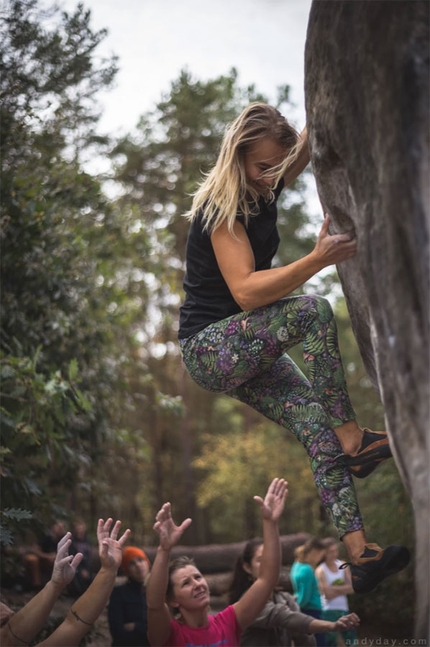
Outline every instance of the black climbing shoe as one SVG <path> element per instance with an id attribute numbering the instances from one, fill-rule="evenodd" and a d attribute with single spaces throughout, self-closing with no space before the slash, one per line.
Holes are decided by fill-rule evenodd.
<path id="1" fill-rule="evenodd" d="M 387 432 L 375 432 L 367 428 L 363 428 L 364 433 L 362 442 L 358 453 L 354 456 L 346 456 L 346 460 L 350 471 L 352 475 L 358 478 L 364 478 L 374 471 L 379 464 L 392 456 L 388 440 Z"/>
<path id="2" fill-rule="evenodd" d="M 368 593 L 374 590 L 385 578 L 398 572 L 407 566 L 410 560 L 410 555 L 409 551 L 406 547 L 402 546 L 393 545 L 383 549 L 376 544 L 371 543 L 365 545 L 365 550 L 359 559 L 357 564 L 347 563 L 343 564 L 340 568 L 350 567 L 351 571 L 353 589 L 357 593 Z"/>

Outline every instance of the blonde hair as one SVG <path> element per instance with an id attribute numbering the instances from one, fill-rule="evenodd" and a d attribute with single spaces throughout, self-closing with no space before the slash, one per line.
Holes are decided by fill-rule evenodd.
<path id="1" fill-rule="evenodd" d="M 211 232 L 227 221 L 228 231 L 232 233 L 237 213 L 243 213 L 246 223 L 256 207 L 260 196 L 254 187 L 247 185 L 244 167 L 244 156 L 253 144 L 262 139 L 270 139 L 286 149 L 286 157 L 282 164 L 263 174 L 279 181 L 286 169 L 296 158 L 300 148 L 298 144 L 298 133 L 278 110 L 264 103 L 255 102 L 246 107 L 227 130 L 222 141 L 219 155 L 215 165 L 203 181 L 194 195 L 192 209 L 184 215 L 191 221 L 203 210 L 202 220 L 204 229 Z M 273 191 L 270 191 L 269 199 L 274 200 Z"/>

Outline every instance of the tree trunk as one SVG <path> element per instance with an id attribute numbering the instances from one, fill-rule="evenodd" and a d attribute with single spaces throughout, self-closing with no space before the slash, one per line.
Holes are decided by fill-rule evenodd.
<path id="1" fill-rule="evenodd" d="M 384 403 L 388 431 L 396 462 L 413 503 L 416 528 L 416 585 L 417 593 L 416 638 L 429 638 L 429 487 L 429 213 L 429 5 L 428 1 L 388 0 L 342 1 L 314 0 L 309 19 L 305 57 L 305 97 L 312 164 L 323 209 L 332 217 L 332 232 L 354 231 L 358 241 L 358 255 L 338 268 L 355 335 L 367 370 Z"/>

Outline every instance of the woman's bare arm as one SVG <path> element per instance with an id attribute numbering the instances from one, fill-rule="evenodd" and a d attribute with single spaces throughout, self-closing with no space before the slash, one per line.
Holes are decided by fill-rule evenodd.
<path id="1" fill-rule="evenodd" d="M 307 128 L 305 127 L 299 136 L 297 157 L 292 164 L 287 167 L 283 177 L 285 186 L 289 186 L 303 171 L 310 162 L 310 158 L 307 134 Z"/>
<path id="2" fill-rule="evenodd" d="M 159 545 L 147 585 L 146 590 L 148 621 L 148 638 L 152 645 L 164 645 L 170 635 L 170 614 L 165 600 L 168 583 L 168 568 L 171 549 L 178 542 L 184 531 L 191 523 L 191 518 L 185 519 L 179 527 L 173 521 L 170 503 L 166 502 L 157 514 L 154 529 L 159 534 Z"/>
<path id="3" fill-rule="evenodd" d="M 101 568 L 87 590 L 73 605 L 63 623 L 43 642 L 39 643 L 39 647 L 68 647 L 79 644 L 83 636 L 88 632 L 107 604 L 114 585 L 118 569 L 122 559 L 122 548 L 129 535 L 130 531 L 126 531 L 121 538 L 117 540 L 118 533 L 121 524 L 118 520 L 110 533 L 112 519 L 108 519 L 105 523 L 101 518 L 98 523 L 97 533 L 99 544 L 99 551 L 101 563 Z"/>
<path id="4" fill-rule="evenodd" d="M 238 602 L 233 605 L 235 610 L 237 620 L 242 630 L 249 626 L 258 617 L 268 600 L 278 580 L 281 563 L 281 550 L 279 536 L 278 521 L 283 510 L 287 493 L 287 482 L 283 479 L 274 479 L 269 487 L 264 501 L 259 497 L 254 497 L 260 505 L 263 519 L 263 553 L 260 567 L 259 576 Z"/>
<path id="5" fill-rule="evenodd" d="M 83 556 L 80 552 L 75 555 L 68 555 L 68 550 L 71 543 L 71 533 L 69 532 L 59 541 L 51 579 L 40 592 L 36 595 L 21 609 L 10 616 L 9 621 L 0 629 L 0 643 L 4 646 L 16 646 L 31 642 L 43 627 L 49 616 L 56 601 L 66 586 L 73 580 L 77 568 Z"/>
<path id="6" fill-rule="evenodd" d="M 356 251 L 356 240 L 352 239 L 350 234 L 329 235 L 329 217 L 325 218 L 317 242 L 313 251 L 305 257 L 285 266 L 266 270 L 256 271 L 254 255 L 244 226 L 240 222 L 235 223 L 232 237 L 225 222 L 211 234 L 211 241 L 219 267 L 233 297 L 242 310 L 246 311 L 272 303 L 288 295 L 325 267 L 341 262 L 355 255 Z"/>

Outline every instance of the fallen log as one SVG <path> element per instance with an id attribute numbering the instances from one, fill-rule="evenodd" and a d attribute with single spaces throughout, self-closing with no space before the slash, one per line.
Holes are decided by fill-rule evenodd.
<path id="1" fill-rule="evenodd" d="M 211 594 L 213 596 L 225 597 L 229 590 L 232 579 L 232 572 L 205 574 L 205 578 L 208 583 Z M 292 585 L 289 574 L 291 568 L 283 566 L 281 569 L 280 576 L 278 582 L 278 586 L 283 589 L 292 593 L 293 591 Z"/>
<path id="2" fill-rule="evenodd" d="M 220 573 L 224 573 L 232 571 L 237 558 L 242 554 L 246 541 L 227 544 L 212 544 L 204 546 L 177 546 L 172 550 L 171 557 L 173 559 L 180 556 L 185 555 L 194 559 L 198 568 L 203 574 Z M 303 544 L 309 536 L 307 533 L 299 533 L 295 534 L 281 536 L 282 558 L 283 565 L 291 565 L 294 560 L 294 551 L 296 547 Z M 156 547 L 145 547 L 144 549 L 152 563 L 155 558 Z"/>

